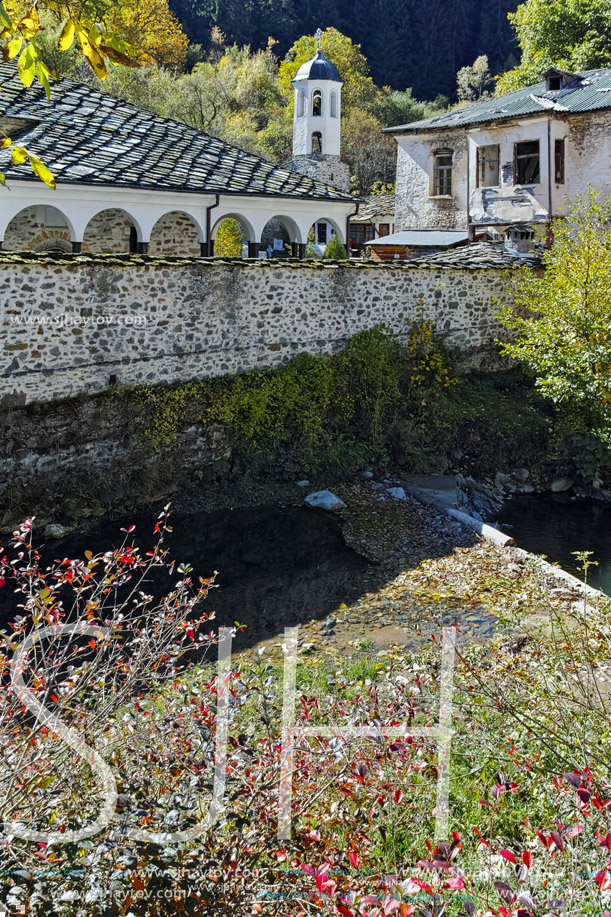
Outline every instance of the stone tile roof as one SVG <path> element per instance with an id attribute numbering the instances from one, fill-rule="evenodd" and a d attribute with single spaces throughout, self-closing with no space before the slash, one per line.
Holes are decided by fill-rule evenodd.
<path id="1" fill-rule="evenodd" d="M 28 119 L 29 123 L 18 135 L 19 141 L 48 165 L 58 183 L 114 186 L 173 191 L 275 196 L 343 201 L 353 201 L 352 196 L 296 172 L 288 171 L 181 123 L 166 119 L 66 78 L 52 85 L 52 100 L 48 103 L 43 88 L 34 85 L 27 90 L 20 81 L 12 64 L 1 64 L 0 69 L 0 122 Z M 0 153 L 0 169 L 9 179 L 36 180 L 28 164 L 14 166 L 7 151 Z"/>
<path id="2" fill-rule="evenodd" d="M 395 134 L 415 133 L 462 127 L 542 114 L 546 112 L 575 113 L 611 108 L 611 68 L 586 71 L 577 75 L 575 81 L 562 90 L 547 91 L 545 81 L 526 88 L 423 120 L 395 127 L 384 128 L 384 132 Z"/>
<path id="3" fill-rule="evenodd" d="M 378 216 L 395 213 L 395 194 L 369 195 L 359 207 L 359 212 L 357 216 L 351 218 L 351 222 L 356 223 L 368 222 Z"/>
<path id="4" fill-rule="evenodd" d="M 274 260 L 213 257 L 203 258 L 192 256 L 168 256 L 160 257 L 132 254 L 109 254 L 29 252 L 12 252 L 0 250 L 0 266 L 14 264 L 26 265 L 31 264 L 66 265 L 74 266 L 95 264 L 121 266 L 164 265 L 198 265 L 204 269 L 222 264 L 266 270 L 313 268 L 320 270 L 343 268 L 350 270 L 410 270 L 414 268 L 447 269 L 467 269 L 471 270 L 519 268 L 525 265 L 537 266 L 541 260 L 537 257 L 518 257 L 504 251 L 502 243 L 477 243 L 458 249 L 435 253 L 408 260 L 383 262 L 352 260 L 312 260 L 282 259 Z"/>
<path id="5" fill-rule="evenodd" d="M 525 265 L 536 266 L 541 265 L 541 257 L 534 252 L 527 255 L 517 256 L 505 250 L 502 243 L 481 242 L 442 252 L 435 253 L 415 259 L 411 263 L 417 262 L 420 266 L 451 268 L 465 268 L 473 270 L 482 269 L 501 269 L 521 267 Z"/>

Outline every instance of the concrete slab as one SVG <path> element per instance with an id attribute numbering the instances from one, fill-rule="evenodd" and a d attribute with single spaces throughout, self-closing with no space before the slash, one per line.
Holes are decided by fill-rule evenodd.
<path id="1" fill-rule="evenodd" d="M 406 490 L 421 498 L 426 502 L 448 509 L 456 504 L 457 497 L 456 480 L 455 475 L 430 474 L 432 475 L 403 475 L 401 480 Z"/>

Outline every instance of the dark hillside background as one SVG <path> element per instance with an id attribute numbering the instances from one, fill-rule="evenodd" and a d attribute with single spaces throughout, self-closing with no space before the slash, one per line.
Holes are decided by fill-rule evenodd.
<path id="1" fill-rule="evenodd" d="M 212 27 L 217 26 L 224 34 L 228 43 L 251 46 L 253 51 L 265 47 L 270 36 L 277 40 L 276 53 L 282 58 L 296 39 L 303 35 L 332 26 L 359 43 L 370 64 L 372 77 L 378 85 L 400 90 L 411 87 L 418 98 L 433 99 L 440 94 L 453 98 L 456 88 L 456 73 L 461 68 L 472 64 L 478 55 L 487 54 L 492 74 L 500 74 L 514 65 L 518 59 L 517 47 L 506 15 L 516 10 L 520 0 L 298 0 L 170 0 L 170 5 L 182 23 L 191 42 L 208 47 Z"/>

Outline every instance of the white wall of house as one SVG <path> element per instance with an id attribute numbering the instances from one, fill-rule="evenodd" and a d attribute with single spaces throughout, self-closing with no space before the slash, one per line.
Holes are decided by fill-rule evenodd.
<path id="1" fill-rule="evenodd" d="M 469 182 L 470 194 L 469 217 L 473 224 L 546 223 L 553 201 L 553 189 L 549 178 L 553 175 L 554 164 L 550 160 L 550 142 L 553 151 L 556 131 L 551 136 L 549 117 L 526 119 L 522 122 L 512 121 L 510 125 L 484 129 L 470 129 L 469 134 Z M 539 155 L 539 181 L 518 185 L 514 171 L 514 153 L 517 143 L 538 143 Z M 499 185 L 478 188 L 478 149 L 486 148 L 497 144 L 500 152 L 499 165 Z M 564 125 L 553 124 L 554 128 L 560 127 L 560 137 L 563 133 Z"/>
<path id="2" fill-rule="evenodd" d="M 396 230 L 416 228 L 466 229 L 469 221 L 472 225 L 504 227 L 511 224 L 545 224 L 550 216 L 563 216 L 577 195 L 586 195 L 590 185 L 604 195 L 611 195 L 611 111 L 597 111 L 580 114 L 544 113 L 541 117 L 527 118 L 493 126 L 398 136 L 396 219 Z M 539 181 L 519 184 L 514 173 L 516 143 L 535 142 L 539 144 Z M 435 150 L 453 150 L 452 197 L 435 197 L 433 183 Z M 498 183 L 483 188 L 478 180 L 478 149 L 499 145 L 499 168 Z M 564 140 L 564 182 L 556 182 L 555 142 Z"/>
<path id="3" fill-rule="evenodd" d="M 398 145 L 396 183 L 396 230 L 433 228 L 442 229 L 467 229 L 467 139 L 464 132 L 440 131 L 435 133 L 406 135 L 397 137 Z M 433 184 L 434 158 L 435 150 L 448 149 L 453 151 L 453 184 L 451 196 L 435 196 Z"/>

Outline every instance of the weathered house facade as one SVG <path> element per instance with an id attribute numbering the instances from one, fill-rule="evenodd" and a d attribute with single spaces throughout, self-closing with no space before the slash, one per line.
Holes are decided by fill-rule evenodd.
<path id="1" fill-rule="evenodd" d="M 611 194 L 611 68 L 576 74 L 550 70 L 540 84 L 418 122 L 388 129 L 397 139 L 396 230 L 411 229 L 467 230 L 473 239 L 487 231 L 506 232 L 510 226 L 544 227 L 552 217 L 563 216 L 576 197 L 586 194 L 590 185 L 603 194 Z"/>

